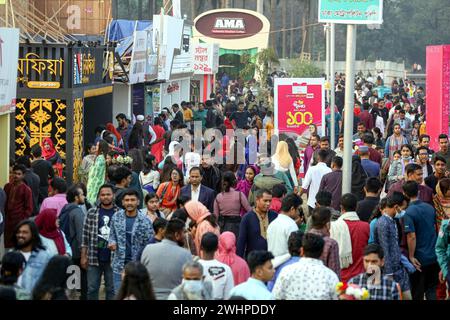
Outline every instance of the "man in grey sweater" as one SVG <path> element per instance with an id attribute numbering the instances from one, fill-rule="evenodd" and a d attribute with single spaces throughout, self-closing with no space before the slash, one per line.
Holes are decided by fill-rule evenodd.
<path id="1" fill-rule="evenodd" d="M 146 267 L 150 275 L 157 300 L 166 300 L 173 289 L 180 285 L 182 281 L 183 265 L 187 262 L 192 261 L 192 256 L 190 252 L 183 248 L 184 244 L 184 239 L 185 223 L 179 219 L 169 220 L 166 229 L 164 239 L 159 243 L 147 245 L 142 254 L 141 260 L 142 264 Z"/>

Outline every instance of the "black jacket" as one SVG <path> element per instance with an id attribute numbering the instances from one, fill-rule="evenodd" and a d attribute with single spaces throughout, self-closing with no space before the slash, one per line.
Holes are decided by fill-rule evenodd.
<path id="1" fill-rule="evenodd" d="M 200 191 L 198 201 L 205 205 L 211 213 L 213 212 L 216 193 L 213 189 L 209 188 L 202 184 L 201 186 L 200 184 Z M 189 184 L 181 189 L 181 195 L 186 197 L 191 198 L 191 184 Z"/>

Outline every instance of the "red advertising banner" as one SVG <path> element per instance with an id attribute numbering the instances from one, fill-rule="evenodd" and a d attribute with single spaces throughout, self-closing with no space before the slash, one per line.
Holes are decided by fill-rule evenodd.
<path id="1" fill-rule="evenodd" d="M 286 132 L 295 133 L 299 135 L 309 135 L 309 127 L 312 123 L 317 126 L 319 134 L 323 134 L 325 121 L 325 81 L 321 78 L 275 78 L 274 99 L 275 128 L 279 133 Z"/>
<path id="2" fill-rule="evenodd" d="M 450 98 L 450 45 L 440 45 L 438 46 L 428 46 L 426 52 L 426 124 L 427 134 L 431 136 L 430 148 L 438 151 L 439 147 L 438 136 L 443 133 L 449 134 L 449 120 Z"/>

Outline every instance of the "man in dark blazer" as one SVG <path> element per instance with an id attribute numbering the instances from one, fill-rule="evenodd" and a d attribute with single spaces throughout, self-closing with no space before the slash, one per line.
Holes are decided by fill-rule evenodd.
<path id="1" fill-rule="evenodd" d="M 200 167 L 194 167 L 190 169 L 189 176 L 189 184 L 181 189 L 181 196 L 186 197 L 192 200 L 196 200 L 200 202 L 206 206 L 211 213 L 213 212 L 213 206 L 216 194 L 214 190 L 205 186 L 201 184 L 202 179 L 202 175 Z"/>

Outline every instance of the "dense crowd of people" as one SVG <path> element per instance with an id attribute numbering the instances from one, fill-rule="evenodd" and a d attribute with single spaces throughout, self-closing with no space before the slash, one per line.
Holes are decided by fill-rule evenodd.
<path id="1" fill-rule="evenodd" d="M 96 139 L 88 145 L 74 182 L 70 186 L 64 178 L 63 162 L 50 137 L 31 148 L 31 155 L 15 159 L 11 168 L 11 179 L 0 191 L 0 208 L 3 220 L 5 253 L 1 261 L 0 296 L 5 299 L 62 300 L 66 299 L 175 300 L 221 300 L 236 299 L 259 300 L 323 300 L 346 299 L 397 300 L 447 299 L 449 284 L 450 152 L 448 135 L 439 135 L 439 150 L 430 150 L 430 138 L 425 131 L 425 99 L 422 88 L 407 80 L 393 81 L 390 87 L 384 85 L 382 72 L 376 79 L 356 77 L 355 88 L 353 159 L 343 159 L 343 124 L 345 75 L 335 76 L 336 106 L 327 108 L 325 134 L 321 136 L 313 124 L 306 136 L 275 135 L 273 112 L 257 101 L 257 84 L 252 81 L 248 87 L 223 75 L 209 101 L 202 103 L 183 102 L 166 109 L 155 118 L 117 114 L 117 128 L 112 122 L 96 128 Z M 342 194 L 342 161 L 352 161 L 351 194 Z M 330 145 L 330 112 L 336 113 L 337 146 Z M 73 266 L 75 278 L 67 270 Z"/>

